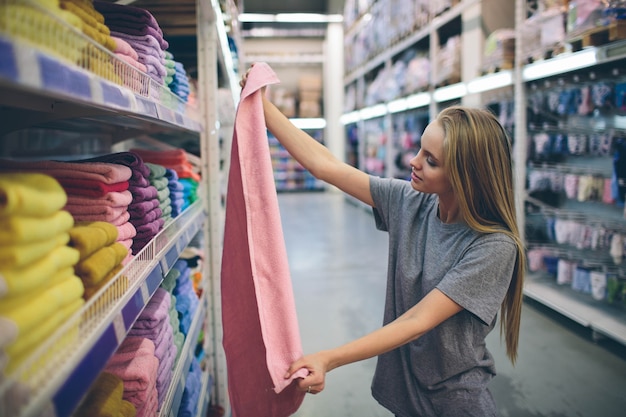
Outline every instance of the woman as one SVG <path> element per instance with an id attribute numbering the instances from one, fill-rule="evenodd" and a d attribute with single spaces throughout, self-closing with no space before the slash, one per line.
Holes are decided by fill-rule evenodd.
<path id="1" fill-rule="evenodd" d="M 327 148 L 291 124 L 263 94 L 264 113 L 267 127 L 292 156 L 317 178 L 335 186 L 372 207 L 377 228 L 389 232 L 388 279 L 383 327 L 345 345 L 305 356 L 292 364 L 284 377 L 289 377 L 299 369 L 306 368 L 310 374 L 297 382 L 300 389 L 315 395 L 324 389 L 326 373 L 340 366 L 377 356 L 378 360 L 371 392 L 378 402 L 397 416 L 496 416 L 497 409 L 487 385 L 495 374 L 494 359 L 485 346 L 485 337 L 495 326 L 497 311 L 501 311 L 501 331 L 506 342 L 507 354 L 514 365 L 516 359 L 520 322 L 525 255 L 516 220 L 510 142 L 506 132 L 490 112 L 473 108 L 451 107 L 444 110 L 426 127 L 421 140 L 421 149 L 411 161 L 411 181 L 371 176 L 335 158 Z M 245 85 L 247 74 L 240 84 Z"/>

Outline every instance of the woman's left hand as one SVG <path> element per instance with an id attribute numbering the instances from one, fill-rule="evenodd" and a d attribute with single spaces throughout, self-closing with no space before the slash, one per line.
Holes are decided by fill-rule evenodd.
<path id="1" fill-rule="evenodd" d="M 304 356 L 291 364 L 285 376 L 286 379 L 290 378 L 297 371 L 304 368 L 309 372 L 308 376 L 297 380 L 297 386 L 299 390 L 313 394 L 319 394 L 325 387 L 325 377 L 327 370 L 327 363 L 324 352 L 320 352 L 313 354 Z"/>

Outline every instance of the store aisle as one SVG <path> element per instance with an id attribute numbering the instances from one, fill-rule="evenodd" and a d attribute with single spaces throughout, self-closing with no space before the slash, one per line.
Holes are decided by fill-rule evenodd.
<path id="1" fill-rule="evenodd" d="M 386 270 L 387 235 L 375 229 L 371 214 L 362 208 L 348 202 L 342 194 L 327 192 L 278 194 L 303 347 L 307 353 L 344 343 L 378 327 L 382 318 Z M 592 343 L 589 335 L 533 302 L 527 302 L 524 309 L 518 366 L 511 366 L 500 343 L 497 328 L 489 337 L 490 348 L 496 359 L 499 374 L 493 381 L 492 390 L 501 411 L 501 417 L 604 417 L 623 416 L 626 409 L 626 356 L 622 345 Z M 295 417 L 392 417 L 370 395 L 370 386 L 375 364 L 374 359 L 338 368 L 328 374 L 326 390 L 318 395 L 307 395 Z"/>

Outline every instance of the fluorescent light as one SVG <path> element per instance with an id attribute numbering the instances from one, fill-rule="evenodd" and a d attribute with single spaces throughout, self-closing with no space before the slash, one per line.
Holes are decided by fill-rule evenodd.
<path id="1" fill-rule="evenodd" d="M 402 98 L 402 99 L 393 100 L 387 104 L 387 109 L 389 113 L 394 113 L 401 112 L 407 110 L 408 107 L 406 98 Z"/>
<path id="2" fill-rule="evenodd" d="M 462 97 L 467 93 L 467 86 L 463 83 L 458 83 L 448 86 L 439 88 L 433 93 L 433 97 L 436 102 L 441 102 L 450 100 Z"/>
<path id="3" fill-rule="evenodd" d="M 383 116 L 387 113 L 387 106 L 384 104 L 380 104 L 374 106 L 362 109 L 359 113 L 362 120 L 365 120 Z"/>
<path id="4" fill-rule="evenodd" d="M 506 71 L 502 71 L 492 74 L 477 78 L 467 83 L 467 91 L 470 93 L 478 93 L 512 85 L 512 72 L 508 70 Z"/>
<path id="5" fill-rule="evenodd" d="M 290 121 L 297 127 L 304 130 L 311 129 L 322 129 L 326 127 L 326 120 L 322 118 L 291 118 Z"/>
<path id="6" fill-rule="evenodd" d="M 275 14 L 249 13 L 242 13 L 237 16 L 240 22 L 258 23 L 271 22 L 303 23 L 339 23 L 343 21 L 343 16 L 338 14 L 329 15 L 312 13 L 283 13 Z"/>
<path id="7" fill-rule="evenodd" d="M 594 65 L 597 62 L 596 49 L 589 49 L 569 55 L 560 55 L 554 58 L 548 60 L 535 63 L 525 66 L 522 72 L 522 76 L 525 81 L 534 80 L 545 77 Z"/>
<path id="8" fill-rule="evenodd" d="M 406 98 L 407 109 L 413 109 L 425 106 L 430 104 L 431 98 L 430 93 L 419 93 L 411 95 Z"/>
<path id="9" fill-rule="evenodd" d="M 344 125 L 346 125 L 358 122 L 360 119 L 361 121 L 359 111 L 352 111 L 354 112 L 347 113 L 340 116 L 340 123 Z"/>

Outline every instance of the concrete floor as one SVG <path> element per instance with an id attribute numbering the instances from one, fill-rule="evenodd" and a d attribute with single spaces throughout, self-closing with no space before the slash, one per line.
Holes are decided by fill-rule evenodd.
<path id="1" fill-rule="evenodd" d="M 381 326 L 386 271 L 387 235 L 375 229 L 372 215 L 362 208 L 348 202 L 342 194 L 327 192 L 280 193 L 279 200 L 303 347 L 305 354 L 341 344 Z M 531 300 L 527 300 L 524 307 L 518 363 L 515 368 L 511 366 L 499 341 L 498 326 L 487 341 L 496 359 L 498 373 L 491 387 L 502 417 L 571 417 L 578 416 L 601 417 L 626 416 L 626 347 L 609 340 L 594 342 L 590 333 Z M 392 416 L 371 397 L 370 386 L 375 364 L 375 359 L 340 367 L 328 374 L 326 390 L 319 395 L 307 395 L 295 417 L 388 417 Z"/>

